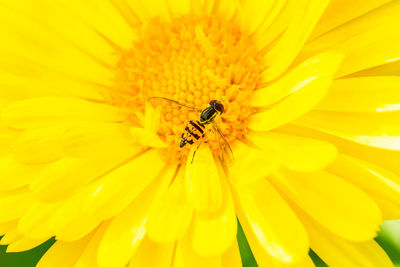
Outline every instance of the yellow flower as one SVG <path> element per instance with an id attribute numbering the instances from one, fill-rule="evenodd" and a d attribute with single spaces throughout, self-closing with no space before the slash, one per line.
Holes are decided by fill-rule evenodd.
<path id="1" fill-rule="evenodd" d="M 242 266 L 236 238 L 238 218 L 259 266 L 313 266 L 308 254 L 309 247 L 331 266 L 391 266 L 390 260 L 373 239 L 383 220 L 400 218 L 399 111 L 400 1 L 283 0 L 267 1 L 193 0 L 101 0 L 93 1 L 71 0 L 1 0 L 0 113 L 0 234 L 5 234 L 0 244 L 9 244 L 8 251 L 22 251 L 33 247 L 54 236 L 58 239 L 37 266 L 216 266 Z M 178 147 L 186 122 L 199 120 L 199 112 L 212 100 L 221 101 L 226 110 L 214 119 L 226 139 L 221 138 L 213 124 L 205 125 L 203 143 Z M 184 107 L 173 102 L 178 101 L 195 109 Z"/>

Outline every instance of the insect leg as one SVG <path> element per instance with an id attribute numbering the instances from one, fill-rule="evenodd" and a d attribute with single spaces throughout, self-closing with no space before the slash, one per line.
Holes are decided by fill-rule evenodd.
<path id="1" fill-rule="evenodd" d="M 196 153 L 203 141 L 203 139 L 201 139 L 196 148 L 192 156 L 191 164 L 192 164 Z"/>

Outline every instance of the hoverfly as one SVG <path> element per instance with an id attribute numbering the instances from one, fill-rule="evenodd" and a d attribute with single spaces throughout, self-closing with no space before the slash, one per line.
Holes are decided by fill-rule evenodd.
<path id="1" fill-rule="evenodd" d="M 233 152 L 229 144 L 215 120 L 217 117 L 224 113 L 224 106 L 221 101 L 215 100 L 211 100 L 206 108 L 202 110 L 192 106 L 176 101 L 172 99 L 161 97 L 151 97 L 147 100 L 156 99 L 161 99 L 172 102 L 176 104 L 198 112 L 200 113 L 199 120 L 191 120 L 187 122 L 184 131 L 181 136 L 180 143 L 180 148 L 182 148 L 188 144 L 192 145 L 196 143 L 198 144 L 196 150 L 200 146 L 206 133 L 206 125 L 212 124 L 215 132 L 223 139 L 225 148 L 221 150 L 223 151 L 227 148 L 229 149 L 231 156 L 231 161 L 233 161 Z M 196 151 L 193 154 L 192 163 L 194 156 Z"/>

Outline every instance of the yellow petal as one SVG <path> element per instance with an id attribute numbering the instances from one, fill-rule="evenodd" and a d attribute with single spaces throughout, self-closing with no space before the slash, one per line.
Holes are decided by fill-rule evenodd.
<path id="1" fill-rule="evenodd" d="M 381 6 L 391 1 L 389 0 L 370 0 L 359 2 L 350 2 L 346 0 L 334 0 L 330 2 L 310 37 L 312 39 L 321 35 L 336 27 L 344 24 L 358 17 L 360 17 L 370 11 L 375 12 L 377 7 Z"/>
<path id="2" fill-rule="evenodd" d="M 130 261 L 129 267 L 144 266 L 149 267 L 153 267 L 170 266 L 173 258 L 174 248 L 174 243 L 166 243 L 162 244 L 151 241 L 146 235 L 143 239 L 140 245 Z"/>
<path id="3" fill-rule="evenodd" d="M 300 10 L 304 10 L 305 6 L 307 5 L 307 1 L 301 0 L 296 1 L 275 1 L 276 3 L 272 12 L 267 17 L 263 24 L 255 33 L 255 44 L 257 48 L 261 51 L 267 47 L 272 41 L 276 40 L 279 35 L 287 29 L 288 25 L 292 24 L 294 19 L 297 19 Z M 264 63 L 268 66 L 268 61 Z M 278 10 L 282 4 L 281 10 Z M 275 12 L 277 13 L 275 18 Z"/>
<path id="4" fill-rule="evenodd" d="M 109 156 L 114 155 L 118 157 L 125 157 L 137 153 L 139 148 L 133 144 L 127 127 L 114 123 L 96 123 L 89 122 L 77 124 L 66 131 L 62 139 L 65 151 L 68 154 L 76 157 L 95 158 L 101 158 L 105 156 Z"/>
<path id="5" fill-rule="evenodd" d="M 87 244 L 75 265 L 73 266 L 78 267 L 92 267 L 97 265 L 97 250 L 105 232 L 109 225 L 109 222 L 104 222 L 96 229 L 94 234 L 93 235 L 93 236 Z"/>
<path id="6" fill-rule="evenodd" d="M 33 239 L 49 238 L 54 236 L 54 229 L 50 227 L 49 223 L 49 219 L 51 215 L 60 203 L 43 203 L 35 201 L 31 206 L 21 218 L 18 223 L 18 231 L 24 235 Z"/>
<path id="7" fill-rule="evenodd" d="M 68 242 L 72 242 L 80 239 L 90 233 L 104 221 L 104 218 L 97 215 L 88 216 L 82 213 L 78 207 L 80 203 L 82 203 L 85 198 L 83 197 L 79 197 L 75 198 L 70 198 L 70 201 L 66 201 L 56 209 L 51 215 L 49 219 L 49 229 L 52 229 L 52 233 L 55 234 L 57 240 Z M 64 215 L 65 221 L 59 219 Z"/>
<path id="8" fill-rule="evenodd" d="M 1 212 L 0 215 L 0 222 L 7 222 L 21 217 L 32 205 L 34 199 L 30 193 L 28 192 L 26 187 L 18 189 L 12 191 L 2 192 L 0 194 L 0 208 Z"/>
<path id="9" fill-rule="evenodd" d="M 378 76 L 374 77 L 364 77 L 335 80 L 332 85 L 326 97 L 316 108 L 317 110 L 340 111 L 369 112 L 379 112 L 400 110 L 400 93 L 398 89 L 400 86 L 400 77 L 392 76 Z"/>
<path id="10" fill-rule="evenodd" d="M 1 116 L 2 121 L 11 127 L 20 129 L 36 127 L 56 121 L 64 120 L 101 121 L 111 121 L 109 122 L 121 121 L 123 118 L 116 108 L 108 105 L 95 103 L 80 99 L 68 98 L 60 98 L 42 97 L 23 100 L 9 106 L 2 111 Z"/>
<path id="11" fill-rule="evenodd" d="M 391 171 L 400 176 L 400 166 L 398 163 L 398 159 L 400 156 L 400 151 L 396 150 L 391 150 L 378 148 L 370 146 L 366 146 L 355 142 L 332 135 L 313 129 L 296 125 L 287 125 L 280 128 L 280 131 L 291 134 L 301 135 L 310 138 L 314 138 L 335 144 L 339 151 L 346 154 L 363 160 Z"/>
<path id="12" fill-rule="evenodd" d="M 337 155 L 337 150 L 334 145 L 323 141 L 291 135 L 269 132 L 267 133 L 254 133 L 247 136 L 255 145 L 267 151 L 276 151 L 277 155 L 282 161 L 285 166 L 291 169 L 301 172 L 310 172 L 319 170 L 324 168 L 333 162 Z"/>
<path id="13" fill-rule="evenodd" d="M 285 193 L 285 195 L 321 224 L 336 234 L 346 239 L 354 241 L 364 241 L 372 239 L 375 235 L 382 221 L 380 210 L 376 204 L 368 195 L 356 187 L 344 180 L 327 172 L 321 171 L 313 173 L 302 174 L 293 172 L 282 171 L 283 175 L 277 175 L 273 177 L 273 181 L 276 186 Z"/>
<path id="14" fill-rule="evenodd" d="M 256 107 L 268 106 L 277 102 L 287 96 L 303 90 L 307 90 L 307 86 L 313 85 L 311 84 L 321 79 L 332 79 L 332 77 L 341 62 L 343 55 L 333 52 L 326 52 L 315 56 L 306 60 L 280 79 L 268 86 L 257 90 L 251 95 L 251 104 Z"/>
<path id="15" fill-rule="evenodd" d="M 81 255 L 85 247 L 92 237 L 92 234 L 74 242 L 67 242 L 57 241 L 45 254 L 40 260 L 36 267 L 55 267 L 53 266 L 67 267 L 74 266 L 74 265 Z"/>
<path id="16" fill-rule="evenodd" d="M 130 48 L 130 47 L 135 36 L 133 30 L 114 6 L 113 7 L 112 1 L 85 1 L 85 2 L 76 0 L 68 1 L 62 0 L 62 4 L 66 6 L 61 6 L 65 11 L 65 8 L 79 16 L 79 18 L 88 23 L 88 25 L 92 27 L 96 33 L 99 32 L 101 37 L 103 37 L 108 40 L 123 48 Z M 64 23 L 69 20 L 64 19 Z M 62 22 L 57 21 L 59 23 L 63 23 Z M 86 38 L 82 39 L 86 41 Z"/>
<path id="17" fill-rule="evenodd" d="M 132 137 L 132 141 L 141 145 L 151 147 L 160 148 L 164 148 L 168 146 L 168 144 L 163 141 L 158 135 L 153 132 L 149 131 L 149 130 L 137 127 L 131 127 L 130 129 L 130 133 Z"/>
<path id="18" fill-rule="evenodd" d="M 15 241 L 8 245 L 7 248 L 6 252 L 8 253 L 13 252 L 20 252 L 29 250 L 34 248 L 45 242 L 47 239 L 48 238 L 37 239 L 33 239 L 25 237 L 20 237 L 22 238 L 19 238 Z"/>
<path id="19" fill-rule="evenodd" d="M 189 14 L 191 9 L 191 1 L 189 0 L 166 0 L 166 2 L 171 13 L 172 17 L 180 17 L 178 16 Z"/>
<path id="20" fill-rule="evenodd" d="M 317 75 L 304 77 L 299 79 L 301 82 L 300 88 L 296 89 L 296 92 L 286 98 L 271 108 L 265 111 L 262 111 L 250 117 L 248 128 L 259 131 L 266 131 L 276 128 L 293 120 L 311 110 L 325 95 L 332 81 L 332 76 L 336 71 L 342 60 L 342 55 L 336 53 L 328 52 L 313 59 L 310 61 L 321 61 L 321 65 L 318 69 L 322 71 Z M 324 59 L 329 59 L 329 61 L 323 60 Z"/>
<path id="21" fill-rule="evenodd" d="M 313 111 L 294 122 L 297 124 L 302 125 L 345 138 L 365 145 L 392 150 L 400 150 L 400 144 L 399 139 L 400 127 L 398 119 L 400 112 L 398 111 L 391 112 L 373 113 L 339 112 L 317 111 Z"/>
<path id="22" fill-rule="evenodd" d="M 217 256 L 228 250 L 235 240 L 237 229 L 237 221 L 233 201 L 230 190 L 226 181 L 222 183 L 223 197 L 221 209 L 213 213 L 209 212 L 197 212 L 194 214 L 193 223 L 190 230 L 191 244 L 194 252 L 201 256 L 208 257 Z"/>
<path id="23" fill-rule="evenodd" d="M 6 1 L 6 5 L 13 10 L 27 18 L 31 19 L 46 28 L 51 33 L 55 32 L 55 36 L 59 37 L 85 53 L 105 63 L 111 64 L 115 63 L 116 59 L 115 55 L 113 55 L 113 47 L 94 30 L 90 26 L 73 16 L 68 12 L 66 12 L 66 8 L 58 3 L 50 2 L 40 2 L 33 4 L 29 1 L 22 0 L 17 3 L 13 1 Z M 50 11 L 53 16 L 40 16 L 42 10 Z M 93 13 L 96 6 L 92 5 L 92 9 L 89 14 Z M 85 39 L 81 37 L 85 35 Z"/>
<path id="24" fill-rule="evenodd" d="M 199 255 L 194 251 L 190 245 L 187 236 L 186 238 L 178 243 L 177 248 L 176 256 L 176 261 L 178 261 L 180 256 L 182 261 L 182 265 L 177 265 L 178 267 L 182 266 L 201 267 L 205 266 L 214 267 L 222 267 L 222 261 L 220 256 L 210 257 L 204 257 Z"/>
<path id="25" fill-rule="evenodd" d="M 15 227 L 16 227 L 16 226 L 18 222 L 18 220 L 14 220 L 12 221 L 11 221 L 0 223 L 0 235 L 4 235 L 9 231 Z"/>
<path id="26" fill-rule="evenodd" d="M 238 24 L 242 27 L 245 32 L 252 33 L 261 25 L 269 14 L 270 10 L 274 7 L 275 1 L 263 1 L 245 1 L 239 2 L 237 20 L 238 18 Z"/>
<path id="27" fill-rule="evenodd" d="M 264 60 L 269 67 L 263 72 L 263 80 L 266 82 L 274 80 L 282 74 L 292 62 L 302 47 L 318 20 L 329 2 L 330 1 L 324 0 L 318 1 L 310 1 L 306 6 L 302 7 L 298 10 L 290 24 L 282 36 L 270 50 L 266 54 Z"/>
<path id="28" fill-rule="evenodd" d="M 14 55 L 12 61 L 10 58 L 4 59 L 0 63 L 1 68 L 3 63 L 7 68 L 7 72 L 0 72 L 0 79 L 2 82 L 2 89 L 0 92 L 0 97 L 3 97 L 7 99 L 20 100 L 26 98 L 46 96 L 52 96 L 77 97 L 102 101 L 104 98 L 104 92 L 106 89 L 98 84 L 91 83 L 72 78 L 40 65 L 36 62 L 32 62 L 25 59 L 21 59 L 20 56 Z M 24 73 L 32 73 L 32 71 L 39 74 L 35 76 L 28 76 Z M 15 65 L 16 68 L 10 69 L 10 64 Z"/>
<path id="29" fill-rule="evenodd" d="M 251 183 L 266 176 L 279 168 L 282 163 L 282 159 L 279 154 L 275 150 L 271 149 L 266 149 L 262 150 L 252 147 L 250 147 L 239 142 L 236 142 L 232 147 L 236 160 L 234 165 L 230 170 L 230 175 L 234 183 L 243 184 Z M 250 138 L 251 142 L 253 140 Z"/>
<path id="30" fill-rule="evenodd" d="M 25 185 L 29 183 L 41 170 L 45 166 L 37 165 L 25 165 L 18 162 L 14 159 L 12 155 L 8 155 L 0 158 L 0 191 L 7 191 L 15 189 Z"/>
<path id="31" fill-rule="evenodd" d="M 400 177 L 389 171 L 370 163 L 342 154 L 341 154 L 335 162 L 328 167 L 328 171 L 347 180 L 358 187 L 362 188 L 365 191 L 375 200 L 380 200 L 382 204 L 395 206 L 400 207 Z M 381 205 L 378 201 L 377 203 L 382 210 Z"/>
<path id="32" fill-rule="evenodd" d="M 215 14 L 223 16 L 225 19 L 230 20 L 234 15 L 237 9 L 237 3 L 230 0 L 216 0 L 214 4 L 214 10 Z"/>
<path id="33" fill-rule="evenodd" d="M 193 208 L 189 206 L 186 199 L 183 176 L 183 172 L 181 172 L 182 175 L 177 176 L 172 184 L 158 202 L 154 205 L 150 211 L 146 225 L 147 234 L 150 239 L 158 243 L 166 243 L 173 242 L 181 238 L 188 228 L 192 218 Z"/>
<path id="34" fill-rule="evenodd" d="M 243 266 L 242 264 L 241 257 L 238 244 L 236 240 L 232 243 L 232 244 L 230 248 L 222 255 L 222 266 L 225 267 L 239 267 Z"/>
<path id="35" fill-rule="evenodd" d="M 393 61 L 398 60 L 400 49 L 396 44 L 400 39 L 399 34 L 393 34 L 400 25 L 398 18 L 400 14 L 400 3 L 396 1 L 392 2 L 358 19 L 352 21 L 327 33 L 307 44 L 299 58 L 303 58 L 328 49 L 342 52 L 347 55 L 335 76 L 340 77 L 366 69 Z"/>
<path id="36" fill-rule="evenodd" d="M 21 234 L 18 232 L 16 224 L 12 224 L 7 230 L 7 231 L 0 241 L 0 245 L 7 245 L 11 243 L 16 241 L 17 240 L 21 237 Z"/>
<path id="37" fill-rule="evenodd" d="M 73 157 L 65 157 L 51 164 L 46 167 L 34 178 L 30 184 L 30 191 L 35 194 L 36 197 L 42 201 L 51 202 L 62 199 L 70 195 L 79 189 L 125 160 L 125 158 L 113 157 L 106 157 L 95 159 L 85 159 Z"/>
<path id="38" fill-rule="evenodd" d="M 385 64 L 370 68 L 354 73 L 346 77 L 353 77 L 374 76 L 396 76 L 400 75 L 400 60 L 396 59 L 392 60 L 391 60 Z"/>
<path id="39" fill-rule="evenodd" d="M 314 220 L 303 214 L 301 216 L 310 238 L 311 248 L 330 266 L 345 266 L 354 267 L 363 266 L 367 267 L 380 266 L 393 266 L 389 258 L 382 248 L 373 240 L 369 240 L 365 242 L 359 242 L 357 243 L 348 241 L 333 234 L 319 225 Z"/>
<path id="40" fill-rule="evenodd" d="M 307 235 L 300 221 L 271 184 L 265 178 L 249 185 L 236 187 L 237 194 L 235 204 L 241 203 L 238 214 L 241 225 L 248 224 L 249 227 L 244 227 L 245 231 L 251 231 L 256 238 L 258 245 L 273 258 L 284 263 L 296 263 L 301 261 L 307 256 L 308 250 L 308 242 Z"/>
<path id="41" fill-rule="evenodd" d="M 13 55 L 19 55 L 28 60 L 43 66 L 82 80 L 109 85 L 114 75 L 110 68 L 91 55 L 81 49 L 69 41 L 64 39 L 58 35 L 58 29 L 51 30 L 51 25 L 40 25 L 40 22 L 35 22 L 39 19 L 29 18 L 23 14 L 23 9 L 30 6 L 37 6 L 28 1 L 24 2 L 19 2 L 7 1 L 9 5 L 18 6 L 14 7 L 3 6 L 1 10 L 0 23 L 8 26 L 0 29 L 0 34 L 6 42 L 1 43 L 0 57 L 5 58 L 18 59 Z M 12 65 L 9 65 L 8 69 L 13 69 Z M 69 20 L 74 17 L 69 15 Z M 59 5 L 53 4 L 59 8 Z M 65 24 L 65 21 L 60 21 Z"/>
<path id="42" fill-rule="evenodd" d="M 12 148 L 12 153 L 17 161 L 26 164 L 35 164 L 48 163 L 56 160 L 64 156 L 64 149 L 61 138 L 63 134 L 70 126 L 67 124 L 61 124 L 59 125 L 54 125 L 25 130 L 14 142 Z"/>
<path id="43" fill-rule="evenodd" d="M 125 207 L 143 191 L 155 178 L 159 177 L 162 172 L 165 163 L 160 158 L 157 151 L 148 151 L 120 167 L 108 173 L 101 179 L 90 185 L 87 202 L 82 203 L 82 210 L 88 214 L 103 213 L 105 216 L 107 212 L 111 212 L 106 207 L 111 208 L 116 212 L 125 206 Z M 147 164 L 151 161 L 151 167 Z M 109 204 L 113 202 L 113 206 Z"/>
<path id="44" fill-rule="evenodd" d="M 4 124 L 0 118 L 0 157 L 11 154 L 11 146 L 14 141 L 17 137 L 19 131 L 10 128 L 5 125 Z M 1 110 L 0 108 L 0 112 L 1 114 Z"/>
<path id="45" fill-rule="evenodd" d="M 197 148 L 194 144 L 187 159 L 186 168 L 186 192 L 189 203 L 191 203 L 196 210 L 201 211 L 216 211 L 221 207 L 222 201 L 222 194 L 221 183 L 217 167 L 210 149 L 206 144 Z"/>
<path id="46" fill-rule="evenodd" d="M 149 209 L 154 202 L 164 193 L 168 186 L 169 180 L 164 177 L 160 177 L 164 179 L 158 179 L 151 184 L 149 188 L 140 194 L 139 197 L 135 200 L 112 220 L 100 243 L 97 256 L 97 261 L 100 267 L 105 266 L 105 267 L 112 266 L 125 266 L 137 249 L 145 235 L 146 230 L 145 225 L 147 218 Z"/>

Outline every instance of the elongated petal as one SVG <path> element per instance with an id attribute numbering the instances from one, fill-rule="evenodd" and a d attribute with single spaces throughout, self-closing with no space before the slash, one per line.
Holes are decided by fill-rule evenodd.
<path id="1" fill-rule="evenodd" d="M 398 89 L 400 86 L 400 77 L 392 76 L 378 76 L 374 77 L 364 77 L 335 80 L 332 85 L 326 97 L 316 108 L 317 110 L 340 111 L 369 112 L 380 112 L 400 110 L 400 93 Z"/>
<path id="2" fill-rule="evenodd" d="M 137 127 L 131 127 L 130 129 L 130 133 L 132 137 L 133 142 L 137 143 L 144 146 L 159 148 L 164 148 L 168 146 L 164 141 L 160 139 L 160 137 L 156 134 L 145 129 Z"/>
<path id="3" fill-rule="evenodd" d="M 102 104 L 95 103 L 79 99 L 69 98 L 57 98 L 44 97 L 40 98 L 34 98 L 17 102 L 9 106 L 1 112 L 1 117 L 2 121 L 11 127 L 21 129 L 35 127 L 47 124 L 51 122 L 62 120 L 81 120 L 85 121 L 89 120 L 98 121 L 120 121 L 122 118 L 117 109 L 111 106 Z"/>
<path id="4" fill-rule="evenodd" d="M 241 258 L 238 244 L 236 240 L 232 243 L 232 244 L 230 248 L 222 255 L 222 266 L 225 267 L 239 267 L 243 266 Z"/>
<path id="5" fill-rule="evenodd" d="M 82 253 L 85 247 L 92 237 L 92 234 L 74 242 L 67 242 L 57 241 L 45 254 L 40 260 L 37 266 L 40 267 L 51 267 L 56 266 L 65 267 L 69 267 L 74 265 Z"/>
<path id="6" fill-rule="evenodd" d="M 187 0 L 179 1 L 181 0 L 166 0 L 168 7 L 171 12 L 173 17 L 179 16 L 180 15 L 189 14 L 191 9 L 191 1 Z"/>
<path id="7" fill-rule="evenodd" d="M 167 243 L 176 241 L 183 235 L 189 226 L 192 218 L 193 208 L 187 203 L 184 185 L 183 172 L 180 173 L 183 174 L 176 177 L 174 182 L 168 189 L 158 202 L 153 206 L 149 214 L 146 226 L 147 235 L 152 240 L 159 243 Z"/>
<path id="8" fill-rule="evenodd" d="M 132 200 L 142 192 L 160 173 L 164 166 L 164 162 L 159 157 L 157 151 L 149 151 L 118 168 L 108 173 L 101 179 L 90 185 L 89 193 L 88 194 L 89 198 L 83 205 L 83 211 L 89 214 L 94 214 L 97 212 L 101 212 L 106 213 L 108 210 L 104 208 L 114 201 L 114 207 L 117 208 L 117 200 L 128 199 Z M 151 167 L 147 164 L 150 162 L 152 163 Z"/>
<path id="9" fill-rule="evenodd" d="M 391 1 L 389 0 L 371 0 L 359 2 L 351 2 L 344 0 L 332 0 L 329 4 L 317 24 L 310 37 L 312 39 L 327 32 L 335 27 L 340 26 L 352 20 L 365 14 L 370 11 L 375 12 L 377 7 L 381 6 Z"/>
<path id="10" fill-rule="evenodd" d="M 20 252 L 29 250 L 34 248 L 45 242 L 47 239 L 48 238 L 37 239 L 33 239 L 26 237 L 21 237 L 7 246 L 7 253 L 12 252 Z"/>
<path id="11" fill-rule="evenodd" d="M 263 79 L 265 82 L 274 80 L 282 74 L 292 62 L 303 45 L 329 2 L 324 0 L 322 1 L 310 1 L 296 12 L 295 17 L 281 37 L 277 42 L 274 47 L 267 52 L 264 61 L 270 66 L 263 72 Z"/>
<path id="12" fill-rule="evenodd" d="M 49 219 L 52 214 L 56 208 L 61 204 L 59 203 L 42 203 L 37 201 L 32 203 L 30 208 L 26 212 L 20 219 L 18 222 L 18 231 L 28 237 L 35 239 L 46 238 L 51 238 L 54 234 L 54 228 L 50 227 Z"/>
<path id="13" fill-rule="evenodd" d="M 390 112 L 374 113 L 339 112 L 338 112 L 312 111 L 295 122 L 297 124 L 302 125 L 344 138 L 365 145 L 392 150 L 400 150 L 400 144 L 399 139 L 400 127 L 398 119 L 399 115 L 399 111 Z"/>
<path id="14" fill-rule="evenodd" d="M 21 217 L 32 205 L 34 199 L 30 193 L 28 192 L 26 187 L 18 189 L 12 191 L 4 192 L 0 192 L 0 210 L 3 210 L 0 214 L 0 222 L 7 222 Z"/>
<path id="15" fill-rule="evenodd" d="M 151 184 L 149 188 L 145 191 L 134 201 L 111 221 L 110 225 L 106 231 L 103 238 L 100 243 L 97 256 L 97 261 L 100 267 L 105 266 L 125 266 L 137 249 L 145 235 L 146 230 L 145 226 L 150 206 L 166 191 L 169 181 L 170 180 L 164 177 L 160 177 L 165 179 L 159 179 Z"/>
<path id="16" fill-rule="evenodd" d="M 34 178 L 30 184 L 30 191 L 34 193 L 39 200 L 46 201 L 50 201 L 50 202 L 59 200 L 68 196 L 98 177 L 119 164 L 126 159 L 105 157 L 97 159 L 85 159 L 73 157 L 64 157 L 64 158 L 47 166 Z"/>
<path id="17" fill-rule="evenodd" d="M 236 159 L 234 166 L 230 170 L 230 174 L 232 179 L 234 183 L 243 184 L 251 183 L 257 180 L 265 177 L 269 174 L 278 169 L 282 163 L 283 159 L 278 152 L 273 148 L 263 149 L 263 150 L 252 147 L 250 147 L 239 142 L 236 142 L 232 149 Z M 256 140 L 255 144 L 258 144 Z M 251 141 L 255 141 L 253 140 L 250 138 Z"/>
<path id="18" fill-rule="evenodd" d="M 93 236 L 87 244 L 75 265 L 73 266 L 78 267 L 89 267 L 96 266 L 97 264 L 97 253 L 99 245 L 103 237 L 105 232 L 109 226 L 109 222 L 104 222 L 97 228 L 93 234 Z"/>
<path id="19" fill-rule="evenodd" d="M 99 37 L 103 37 L 107 41 L 109 40 L 113 43 L 123 48 L 129 48 L 133 39 L 135 36 L 134 32 L 127 22 L 124 20 L 123 15 L 119 13 L 117 9 L 113 6 L 112 1 L 101 1 L 103 2 L 94 1 L 84 2 L 76 0 L 68 1 L 62 0 L 63 9 L 67 8 L 90 26 L 95 33 L 99 33 Z M 59 24 L 63 21 L 56 20 Z"/>
<path id="20" fill-rule="evenodd" d="M 130 267 L 142 266 L 151 267 L 166 266 L 170 266 L 173 258 L 174 248 L 174 243 L 166 243 L 162 244 L 151 241 L 148 237 L 144 237 L 142 241 L 137 250 L 130 261 L 129 266 Z"/>
<path id="21" fill-rule="evenodd" d="M 7 191 L 12 190 L 30 183 L 33 178 L 41 171 L 44 166 L 40 165 L 25 165 L 18 162 L 14 159 L 12 155 L 8 155 L 0 158 L 0 191 Z"/>
<path id="22" fill-rule="evenodd" d="M 28 1 L 24 3 L 11 1 L 7 1 L 6 6 L 2 5 L 0 23 L 7 26 L 0 29 L 1 35 L 6 37 L 7 41 L 1 43 L 1 47 L 0 54 L 2 58 L 9 58 L 15 60 L 14 55 L 19 55 L 29 61 L 34 61 L 37 65 L 41 65 L 49 69 L 55 70 L 65 75 L 83 80 L 97 83 L 110 84 L 114 73 L 103 63 L 90 54 L 90 51 L 84 51 L 70 41 L 63 38 L 55 32 L 51 30 L 51 25 L 41 25 L 39 19 L 31 18 L 24 14 L 24 9 L 41 5 L 38 3 L 35 5 Z M 54 7 L 60 9 L 60 6 L 54 3 Z M 99 48 L 105 42 L 99 41 Z M 6 70 L 12 69 L 13 64 L 9 66 Z M 68 16 L 69 20 L 73 23 L 71 20 L 72 16 Z M 89 40 L 82 40 L 83 43 Z M 17 7 L 8 7 L 12 5 Z M 64 20 L 60 22 L 66 23 Z M 107 54 L 110 54 L 110 49 Z M 45 18 L 52 18 L 47 16 Z M 17 61 L 15 63 L 22 63 Z"/>
<path id="23" fill-rule="evenodd" d="M 318 172 L 303 174 L 291 172 L 284 172 L 284 176 L 280 175 L 275 177 L 274 182 L 290 199 L 298 205 L 318 222 L 336 234 L 346 239 L 354 241 L 364 241 L 372 239 L 375 235 L 382 221 L 380 210 L 375 202 L 365 193 L 358 188 L 338 177 L 323 171 Z"/>
<path id="24" fill-rule="evenodd" d="M 296 263 L 301 261 L 307 256 L 308 248 L 308 241 L 306 233 L 302 225 L 296 216 L 271 184 L 265 179 L 264 179 L 245 186 L 236 187 L 237 193 L 236 200 L 241 205 L 242 209 L 239 213 L 239 220 L 249 224 L 249 229 L 244 229 L 255 235 L 258 245 L 261 245 L 263 250 L 269 254 L 272 258 L 285 263 Z"/>
<path id="25" fill-rule="evenodd" d="M 255 91 L 251 97 L 251 104 L 256 107 L 268 106 L 277 102 L 287 96 L 306 89 L 310 84 L 312 82 L 319 79 L 331 79 L 334 73 L 337 69 L 343 56 L 338 53 L 330 52 L 322 53 L 306 60 L 290 72 L 274 83 L 264 88 Z"/>
<path id="26" fill-rule="evenodd" d="M 400 178 L 396 174 L 370 163 L 342 154 L 338 158 L 334 163 L 328 167 L 328 171 L 345 179 L 366 191 L 377 203 L 380 207 L 384 214 L 387 208 L 389 208 L 393 206 L 400 207 Z"/>
<path id="27" fill-rule="evenodd" d="M 399 48 L 396 44 L 400 39 L 399 34 L 393 34 L 400 25 L 398 18 L 400 13 L 400 3 L 393 0 L 390 4 L 386 5 L 367 15 L 352 21 L 347 24 L 337 28 L 309 43 L 299 57 L 300 58 L 308 57 L 321 51 L 332 49 L 336 51 L 340 51 L 346 54 L 345 58 L 335 77 L 340 77 L 397 60 L 399 56 Z M 369 53 L 372 49 L 373 53 Z"/>
<path id="28" fill-rule="evenodd" d="M 194 251 L 191 246 L 189 242 L 188 237 L 185 237 L 187 238 L 179 242 L 176 251 L 177 263 L 175 267 L 188 266 L 199 267 L 203 266 L 218 267 L 222 267 L 222 263 L 221 258 L 220 256 L 209 257 L 205 257 L 201 256 Z M 181 265 L 178 264 L 180 263 Z"/>
<path id="29" fill-rule="evenodd" d="M 135 154 L 138 150 L 138 146 L 134 145 L 130 135 L 128 127 L 113 123 L 95 123 L 88 122 L 76 124 L 67 131 L 65 133 L 62 138 L 65 152 L 72 156 L 90 158 L 101 158 L 107 155 L 114 155 L 117 157 Z"/>
<path id="30" fill-rule="evenodd" d="M 330 266 L 347 266 L 351 267 L 362 266 L 370 267 L 377 266 L 393 266 L 389 258 L 382 248 L 373 240 L 369 240 L 365 242 L 357 242 L 357 243 L 348 241 L 333 234 L 319 225 L 314 220 L 303 214 L 301 216 L 310 238 L 311 248 Z"/>
<path id="31" fill-rule="evenodd" d="M 305 6 L 306 6 L 308 1 L 300 0 L 299 1 L 275 1 L 276 3 L 273 10 L 264 22 L 262 26 L 255 32 L 255 43 L 256 47 L 260 50 L 264 49 L 275 40 L 287 29 L 287 27 L 293 23 L 293 20 L 297 19 L 297 15 L 300 10 L 304 10 Z M 283 5 L 282 9 L 278 13 L 274 18 L 274 13 L 278 11 L 281 5 Z M 266 62 L 264 63 L 267 65 L 270 63 Z M 286 2 L 282 4 L 281 2 Z"/>
<path id="32" fill-rule="evenodd" d="M 106 40 L 88 25 L 70 14 L 63 5 L 53 2 L 39 2 L 33 5 L 31 2 L 23 0 L 17 3 L 12 1 L 7 1 L 6 5 L 11 9 L 23 15 L 27 18 L 32 19 L 32 22 L 37 22 L 45 28 L 51 33 L 56 32 L 53 38 L 57 36 L 66 41 L 66 43 L 71 43 L 80 50 L 100 61 L 111 64 L 115 63 L 116 59 L 115 55 L 112 54 L 113 48 Z M 47 10 L 55 16 L 41 16 L 39 12 L 43 10 Z M 81 37 L 85 35 L 85 39 Z"/>
<path id="33" fill-rule="evenodd" d="M 14 142 L 12 148 L 12 152 L 16 160 L 25 164 L 35 164 L 48 163 L 56 160 L 64 156 L 64 149 L 61 138 L 63 134 L 70 126 L 69 124 L 63 124 L 59 125 L 53 125 L 51 126 L 25 130 Z"/>
<path id="34" fill-rule="evenodd" d="M 275 3 L 275 1 L 243 1 L 239 3 L 238 10 L 238 14 L 237 18 L 238 20 L 238 24 L 242 26 L 246 32 L 252 33 L 259 27 L 260 27 L 268 15 Z"/>
<path id="35" fill-rule="evenodd" d="M 215 211 L 220 208 L 222 201 L 222 192 L 219 174 L 212 154 L 209 147 L 205 145 L 198 148 L 194 147 L 192 148 L 187 160 L 186 167 L 186 186 L 187 198 L 196 210 L 203 211 Z"/>
<path id="36" fill-rule="evenodd" d="M 269 132 L 270 133 L 257 133 L 248 135 L 248 137 L 255 145 L 268 151 L 276 151 L 277 155 L 281 160 L 285 166 L 291 169 L 302 172 L 308 172 L 320 170 L 332 163 L 337 155 L 337 151 L 334 145 L 326 142 L 314 139 L 301 137 L 293 135 L 289 135 Z"/>
<path id="37" fill-rule="evenodd" d="M 223 202 L 220 210 L 213 213 L 207 212 L 196 212 L 194 216 L 191 232 L 191 243 L 194 251 L 198 254 L 206 257 L 217 256 L 228 250 L 231 245 L 234 242 L 237 230 L 237 219 L 236 219 L 234 206 L 231 194 L 227 183 L 223 182 Z"/>
<path id="38" fill-rule="evenodd" d="M 248 126 L 251 129 L 259 131 L 265 131 L 273 129 L 285 124 L 311 110 L 325 95 L 332 81 L 332 77 L 341 63 L 342 55 L 335 53 L 327 53 L 321 57 L 330 60 L 328 61 L 323 60 L 318 56 L 312 60 L 321 61 L 321 66 L 319 74 L 310 77 L 303 76 L 304 80 L 300 79 L 300 88 L 296 89 L 294 93 L 274 106 L 270 109 L 257 113 L 250 118 L 250 122 Z"/>

